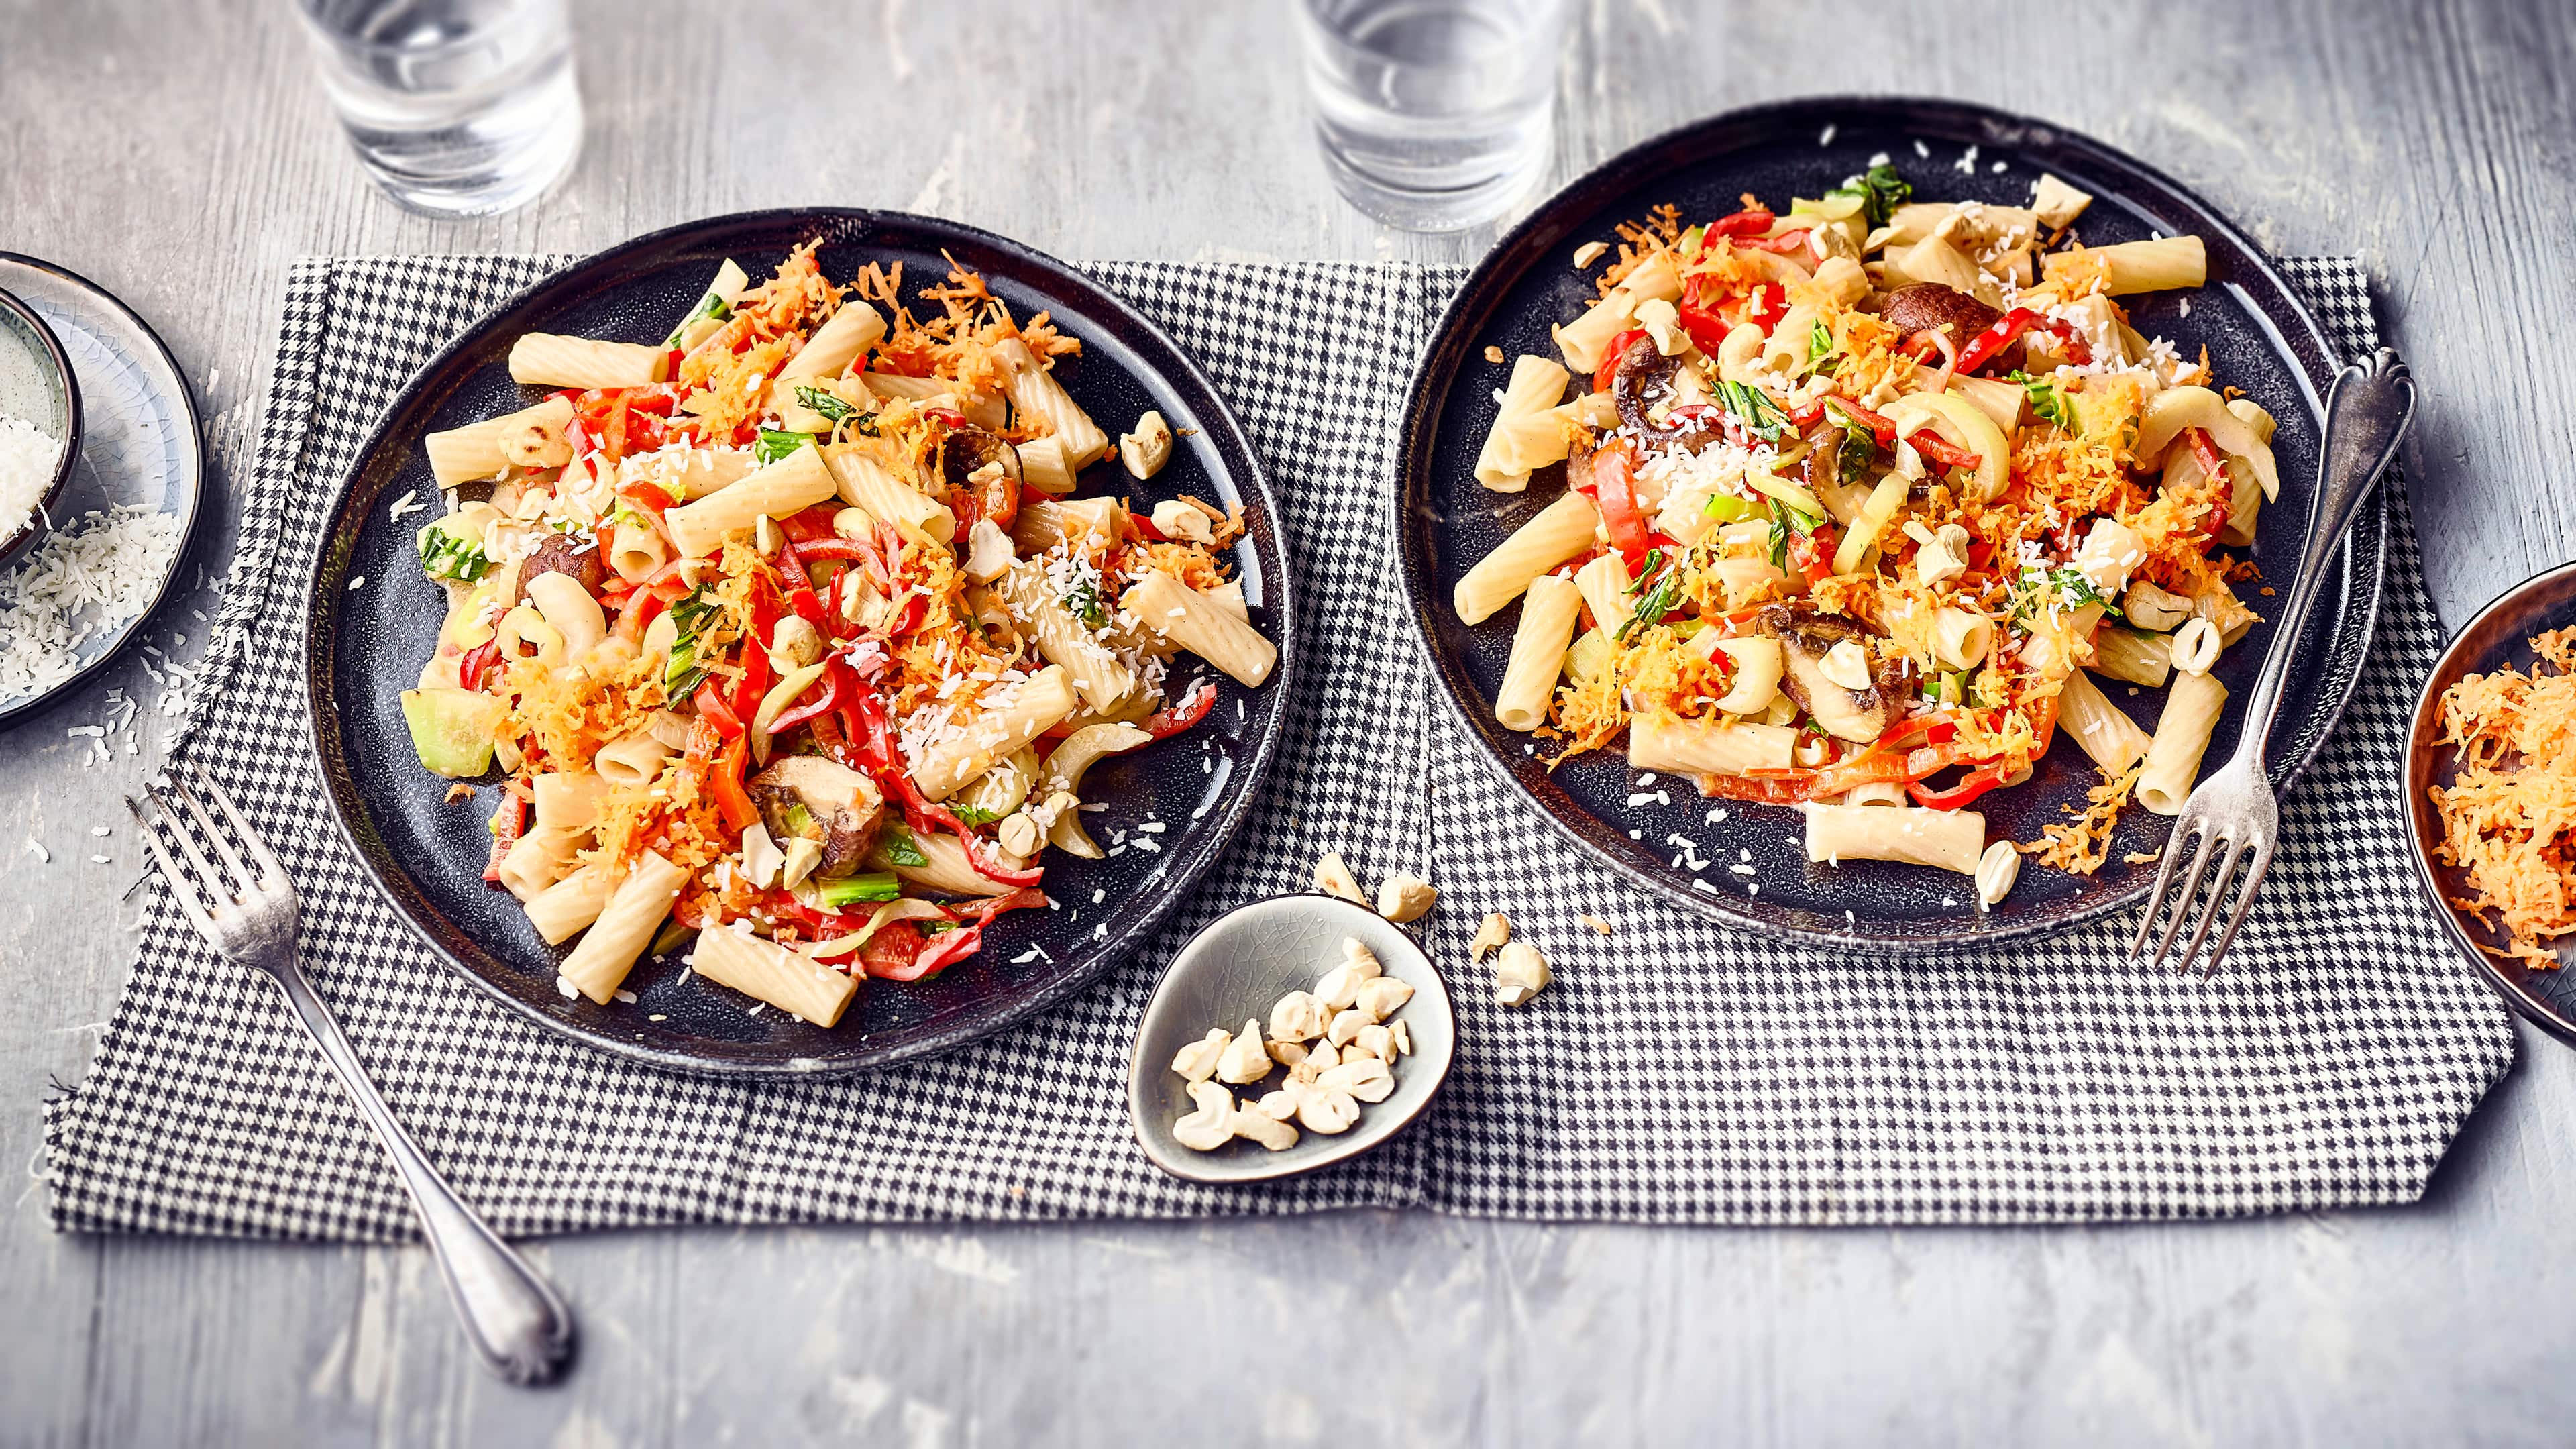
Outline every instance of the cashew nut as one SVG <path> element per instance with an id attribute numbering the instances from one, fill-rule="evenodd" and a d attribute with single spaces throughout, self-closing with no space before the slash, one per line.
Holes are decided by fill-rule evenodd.
<path id="1" fill-rule="evenodd" d="M 1251 1110 L 1256 1114 L 1277 1121 L 1285 1122 L 1294 1116 L 1296 1108 L 1295 1099 L 1289 1091 L 1283 1089 L 1269 1092 L 1259 1099 Z"/>
<path id="2" fill-rule="evenodd" d="M 1307 1047 L 1296 1041 L 1285 1041 L 1274 1039 L 1268 1045 L 1268 1051 L 1273 1060 L 1293 1071 L 1306 1061 L 1309 1054 Z"/>
<path id="3" fill-rule="evenodd" d="M 1187 1089 L 1198 1110 L 1179 1118 L 1172 1126 L 1174 1140 L 1193 1151 L 1212 1152 L 1223 1146 L 1233 1136 L 1236 1111 L 1231 1093 L 1213 1082 L 1195 1081 Z"/>
<path id="4" fill-rule="evenodd" d="M 977 583 L 989 583 L 1011 567 L 1015 559 L 1014 546 L 1010 535 L 988 518 L 977 518 L 969 534 L 969 547 L 963 570 Z"/>
<path id="5" fill-rule="evenodd" d="M 1484 918 L 1470 943 L 1471 960 L 1480 961 L 1489 953 L 1500 948 L 1511 939 L 1511 925 L 1504 913 L 1498 911 L 1490 913 Z"/>
<path id="6" fill-rule="evenodd" d="M 1371 1023 L 1383 1021 L 1406 1003 L 1414 993 L 1414 987 L 1398 978 L 1380 976 L 1361 983 L 1354 1009 L 1365 1014 Z"/>
<path id="7" fill-rule="evenodd" d="M 1324 1034 L 1328 1018 L 1323 1002 L 1314 995 L 1303 991 L 1293 991 L 1279 999 L 1270 1012 L 1270 1034 L 1275 1042 L 1304 1042 Z"/>
<path id="8" fill-rule="evenodd" d="M 1981 857 L 1975 876 L 1981 910 L 1989 909 L 2004 899 L 2016 882 L 2020 866 L 2020 854 L 2011 840 L 1998 840 L 1989 846 Z"/>
<path id="9" fill-rule="evenodd" d="M 1385 879 L 1379 889 L 1377 908 L 1380 915 L 1395 923 L 1407 923 L 1419 918 L 1431 908 L 1436 898 L 1436 889 L 1427 882 L 1409 874 L 1398 873 Z"/>
<path id="10" fill-rule="evenodd" d="M 1347 1130 L 1358 1121 L 1359 1107 L 1354 1097 L 1346 1091 L 1319 1085 L 1293 1084 L 1289 1089 L 1296 1104 L 1298 1121 L 1308 1129 L 1324 1135 L 1335 1135 Z"/>
<path id="11" fill-rule="evenodd" d="M 1045 839 L 1044 831 L 1033 817 L 1023 811 L 1016 812 L 1002 820 L 997 827 L 997 839 L 1005 851 L 1015 856 L 1029 857 L 1037 854 Z"/>
<path id="12" fill-rule="evenodd" d="M 1316 863 L 1313 874 L 1313 883 L 1316 889 L 1366 907 L 1370 904 L 1345 862 L 1337 852 L 1327 852 Z"/>
<path id="13" fill-rule="evenodd" d="M 1394 1090 L 1395 1082 L 1386 1063 L 1374 1057 L 1362 1056 L 1346 1061 L 1321 1075 L 1317 1084 L 1321 1089 L 1341 1091 L 1362 1102 L 1373 1103 L 1384 1101 Z"/>
<path id="14" fill-rule="evenodd" d="M 1258 1111 L 1245 1111 L 1238 1109 L 1232 1114 L 1230 1126 L 1234 1134 L 1256 1142 L 1271 1152 L 1283 1151 L 1295 1145 L 1298 1135 L 1296 1128 L 1287 1122 Z"/>
<path id="15" fill-rule="evenodd" d="M 1262 1044 L 1261 1026 L 1257 1019 L 1248 1019 L 1243 1029 L 1228 1042 L 1220 1055 L 1216 1073 L 1222 1081 L 1234 1084 L 1247 1084 L 1259 1081 L 1269 1073 L 1272 1063 Z"/>
<path id="16" fill-rule="evenodd" d="M 1173 446 L 1173 433 L 1159 411 L 1149 410 L 1140 416 L 1133 431 L 1120 437 L 1118 445 L 1121 460 L 1131 475 L 1140 480 L 1150 479 L 1168 462 Z"/>
<path id="17" fill-rule="evenodd" d="M 1383 1062 L 1391 1063 L 1395 1055 L 1391 1029 L 1384 1025 L 1372 1024 L 1361 1029 L 1352 1044 L 1355 1049 Z"/>
<path id="18" fill-rule="evenodd" d="M 1552 982 L 1552 973 L 1544 957 L 1526 942 L 1512 942 L 1503 947 L 1496 960 L 1496 1000 L 1503 1006 L 1518 1006 L 1526 1003 Z"/>
<path id="19" fill-rule="evenodd" d="M 1392 1044 L 1398 1054 L 1410 1056 L 1413 1050 L 1408 1026 L 1403 1020 L 1397 1020 L 1391 1024 L 1389 1028 Z"/>
<path id="20" fill-rule="evenodd" d="M 1354 1041 L 1362 1028 L 1373 1023 L 1373 1019 L 1359 1007 L 1355 1006 L 1340 1012 L 1333 1017 L 1327 1031 L 1328 1043 L 1338 1049 Z"/>
<path id="21" fill-rule="evenodd" d="M 1166 500 L 1155 505 L 1149 518 L 1155 530 L 1170 539 L 1203 544 L 1214 544 L 1213 526 L 1204 512 L 1188 503 L 1177 500 Z"/>
<path id="22" fill-rule="evenodd" d="M 1868 652 L 1855 640 L 1846 638 L 1833 645 L 1818 662 L 1817 669 L 1830 681 L 1850 691 L 1864 691 L 1872 686 L 1872 674 Z"/>
<path id="23" fill-rule="evenodd" d="M 1216 1072 L 1221 1054 L 1227 1045 L 1229 1034 L 1219 1027 L 1212 1030 L 1202 1039 L 1184 1046 L 1172 1060 L 1171 1069 L 1194 1083 L 1205 1081 Z"/>
<path id="24" fill-rule="evenodd" d="M 782 674 L 820 662 L 827 650 L 827 644 L 819 630 L 803 617 L 786 613 L 777 622 L 773 629 L 768 651 L 773 668 Z"/>

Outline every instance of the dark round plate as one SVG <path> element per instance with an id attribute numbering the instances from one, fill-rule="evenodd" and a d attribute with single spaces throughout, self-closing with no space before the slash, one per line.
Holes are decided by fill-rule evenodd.
<path id="1" fill-rule="evenodd" d="M 1221 853 L 1261 786 L 1299 661 L 1292 592 L 1267 480 L 1241 425 L 1196 367 L 1154 324 L 1066 264 L 986 232 L 926 217 L 843 209 L 792 209 L 739 214 L 674 227 L 615 247 L 541 282 L 495 310 L 429 362 L 401 391 L 361 454 L 328 527 L 312 588 L 305 650 L 315 751 L 332 809 L 367 872 L 423 940 L 466 977 L 524 1015 L 594 1046 L 667 1068 L 734 1075 L 845 1072 L 921 1057 L 985 1036 L 1078 992 L 1147 937 Z M 1146 502 L 1185 493 L 1245 505 L 1251 531 L 1233 552 L 1255 624 L 1280 647 L 1280 666 L 1261 690 L 1245 691 L 1226 678 L 1207 721 L 1188 735 L 1094 767 L 1085 794 L 1112 807 L 1086 821 L 1099 837 L 1154 816 L 1168 824 L 1159 853 L 1133 849 L 1097 862 L 1049 854 L 1045 885 L 1060 909 L 1007 914 L 987 930 L 982 953 L 924 983 L 869 982 L 839 1028 L 824 1030 L 771 1010 L 750 1016 L 748 997 L 682 976 L 677 961 L 646 959 L 624 983 L 640 1000 L 601 1007 L 557 993 L 558 950 L 537 938 L 514 898 L 481 882 L 493 785 L 474 803 L 444 803 L 448 782 L 419 767 L 397 703 L 433 647 L 444 601 L 412 556 L 412 534 L 432 513 L 387 517 L 406 492 L 439 507 L 420 436 L 521 406 L 533 395 L 510 382 L 504 361 L 512 339 L 529 330 L 658 342 L 727 256 L 764 277 L 792 246 L 819 238 L 827 275 L 845 279 L 867 260 L 904 262 L 907 298 L 945 276 L 943 253 L 982 275 L 1022 318 L 1044 309 L 1085 350 L 1061 366 L 1066 387 L 1114 435 L 1157 407 L 1180 437 L 1170 464 L 1146 486 L 1116 471 L 1114 489 Z M 1114 463 L 1087 474 L 1084 495 L 1110 484 Z"/>
<path id="2" fill-rule="evenodd" d="M 2267 507 L 2253 556 L 2269 579 L 2294 572 L 2314 498 L 2323 395 L 2340 360 L 2299 297 L 2250 239 L 2177 183 L 2109 147 L 2051 125 L 1964 103 L 1825 97 L 1734 111 L 1635 147 L 1556 194 L 1502 240 L 1454 298 L 1415 375 L 1406 418 L 1394 511 L 1403 583 L 1449 712 L 1481 758 L 1575 842 L 1664 899 L 1724 922 L 1816 944 L 1892 952 L 1940 951 L 2060 932 L 2143 899 L 2154 867 L 2125 865 L 2122 855 L 2161 848 L 2169 822 L 2137 808 L 2125 813 L 2106 865 L 2090 879 L 2030 866 L 2005 904 L 1981 915 L 1966 877 L 1877 861 L 1808 866 L 1795 810 L 1702 800 L 1685 781 L 1668 803 L 1629 808 L 1635 777 L 1616 750 L 1580 757 L 1549 774 L 1492 715 L 1518 614 L 1515 606 L 1471 630 L 1449 608 L 1456 579 L 1563 489 L 1562 466 L 1543 472 L 1516 498 L 1486 492 L 1471 472 L 1510 366 L 1483 361 L 1484 348 L 1555 356 L 1547 329 L 1577 316 L 1593 290 L 1569 257 L 1586 240 L 1616 242 L 1615 225 L 1669 202 L 1693 220 L 1735 211 L 1745 191 L 1775 203 L 1837 184 L 1885 151 L 1924 199 L 2022 204 L 2044 170 L 2096 196 L 2077 231 L 2092 244 L 2190 232 L 2207 243 L 2210 283 L 2197 291 L 2128 299 L 2140 331 L 2171 338 L 2187 357 L 2206 345 L 2219 382 L 2238 386 L 2277 418 L 2282 498 Z M 2284 700 L 2273 771 L 2283 788 L 2311 761 L 2347 701 L 2369 641 L 2380 588 L 2384 504 L 2363 509 L 2311 619 Z M 2030 840 L 2097 781 L 2088 760 L 2069 742 L 2044 757 L 2029 785 L 1983 797 L 1990 836 Z M 2232 695 L 2209 750 L 2214 761 L 2234 749 L 2246 696 L 2275 631 L 2258 624 L 2218 671 Z M 1713 866 L 1699 875 L 1670 863 L 1675 832 L 1695 840 Z M 2111 682 L 2109 695 L 2151 730 L 2163 691 L 2130 700 Z M 1749 850 L 1759 895 L 1725 868 Z"/>
<path id="3" fill-rule="evenodd" d="M 2576 938 L 2563 939 L 2555 949 L 2561 968 L 2537 971 L 2518 959 L 2492 956 L 2481 945 L 2503 947 L 2510 934 L 2451 905 L 2451 899 L 2468 895 L 2465 871 L 2435 863 L 2431 848 L 2444 834 L 2426 790 L 2454 783 L 2458 772 L 2454 751 L 2435 743 L 2440 734 L 2439 701 L 2444 691 L 2466 675 L 2514 668 L 2529 671 L 2537 658 L 2527 642 L 2536 635 L 2576 623 L 2576 562 L 2547 570 L 2513 586 L 2483 608 L 2449 644 L 2428 675 L 2414 706 L 2399 806 L 2405 820 L 2419 886 L 2465 957 L 2516 1011 L 2562 1041 L 2576 1046 L 2576 980 L 2565 967 L 2576 958 Z"/>

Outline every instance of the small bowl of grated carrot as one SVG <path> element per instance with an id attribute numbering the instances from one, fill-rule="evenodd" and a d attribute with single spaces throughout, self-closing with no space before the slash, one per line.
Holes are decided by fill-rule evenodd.
<path id="1" fill-rule="evenodd" d="M 2576 562 L 2535 575 L 2492 601 L 2453 640 L 2428 676 L 2415 705 L 2404 781 L 2418 878 L 2460 947 L 2515 1009 L 2563 1040 L 2576 1044 L 2576 973 L 2562 968 L 2576 960 Z"/>

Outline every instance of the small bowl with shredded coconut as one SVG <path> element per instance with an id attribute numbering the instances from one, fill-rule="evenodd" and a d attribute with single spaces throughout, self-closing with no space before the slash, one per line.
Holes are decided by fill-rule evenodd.
<path id="1" fill-rule="evenodd" d="M 68 360 L 52 330 L 32 309 L 6 291 L 0 291 L 0 567 L 7 566 L 48 530 L 79 455 L 82 418 L 78 386 Z"/>

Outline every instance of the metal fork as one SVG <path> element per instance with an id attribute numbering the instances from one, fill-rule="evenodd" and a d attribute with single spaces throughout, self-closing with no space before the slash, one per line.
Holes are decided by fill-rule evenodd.
<path id="1" fill-rule="evenodd" d="M 2237 751 L 2224 767 L 2193 789 L 2174 823 L 2158 876 L 2127 960 L 2134 965 L 2170 898 L 2171 914 L 2150 966 L 2163 965 L 2216 857 L 2219 861 L 2197 924 L 2174 968 L 2187 971 L 2223 910 L 2227 918 L 2202 970 L 2213 973 L 2247 914 L 2274 857 L 2278 836 L 2279 808 L 2266 771 L 2266 754 L 2289 668 L 2333 555 L 2364 496 L 2393 459 L 2411 418 L 2416 394 L 2406 366 L 2392 350 L 2381 347 L 2368 362 L 2344 367 L 2329 392 L 2318 498 L 2305 551 L 2281 609 L 2272 646 L 2253 687 Z M 2195 834 L 2202 841 L 2179 893 L 2172 890 L 2186 843 Z M 2252 860 L 2230 908 L 2230 889 L 2240 865 Z"/>
<path id="2" fill-rule="evenodd" d="M 197 771 L 175 765 L 147 792 L 151 807 L 131 796 L 126 800 L 177 901 L 199 931 L 223 957 L 270 974 L 379 1137 L 412 1200 L 467 1336 L 487 1365 L 510 1382 L 525 1384 L 551 1379 L 567 1361 L 574 1341 L 571 1313 L 551 1285 L 463 1202 L 421 1152 L 367 1076 L 335 1018 L 307 981 L 297 955 L 299 900 L 282 865 L 217 782 Z M 185 871 L 162 842 L 165 831 L 191 869 Z M 214 803 L 232 839 L 200 800 L 200 795 Z"/>

